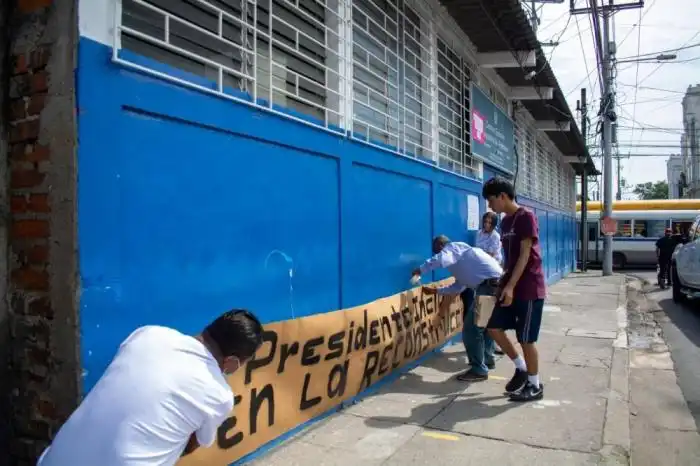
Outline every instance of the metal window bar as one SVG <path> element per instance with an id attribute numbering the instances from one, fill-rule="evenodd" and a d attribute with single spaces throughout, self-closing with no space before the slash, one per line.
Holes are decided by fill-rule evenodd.
<path id="1" fill-rule="evenodd" d="M 411 8 L 402 0 L 356 0 L 353 4 L 353 31 L 355 35 L 353 44 L 354 96 L 353 122 L 351 136 L 372 145 L 379 145 L 413 157 L 432 158 L 432 118 L 430 76 L 430 64 L 432 60 L 430 42 L 430 21 Z"/>
<path id="2" fill-rule="evenodd" d="M 526 191 L 529 196 L 535 199 L 538 199 L 537 184 L 537 168 L 535 148 L 534 135 L 532 131 L 531 131 L 525 126 L 524 131 L 525 146 L 524 151 L 526 163 L 525 164 L 525 175 L 524 179 L 527 187 Z"/>
<path id="3" fill-rule="evenodd" d="M 551 205 L 556 205 L 557 198 L 558 194 L 558 174 L 556 162 L 554 153 L 550 150 L 545 151 L 547 163 L 547 174 L 549 182 L 549 188 L 547 198 L 547 203 Z"/>
<path id="4" fill-rule="evenodd" d="M 344 115 L 339 105 L 344 91 L 343 0 L 121 0 L 118 10 L 114 58 L 119 63 L 230 99 L 263 108 L 309 124 L 327 129 L 342 126 Z M 137 54 L 181 70 L 178 76 L 129 59 L 118 53 L 120 46 Z M 291 109 L 300 115 L 289 114 L 281 109 Z"/>
<path id="5" fill-rule="evenodd" d="M 483 163 L 471 156 L 469 82 L 479 72 L 473 61 L 451 50 L 456 67 L 438 76 L 437 31 L 442 23 L 431 6 L 398 0 L 116 0 L 113 61 L 123 66 L 211 94 L 257 107 L 281 116 L 330 131 L 350 130 L 350 136 L 363 131 L 368 143 L 406 155 L 437 160 L 438 166 L 465 176 L 480 177 Z"/>
<path id="6" fill-rule="evenodd" d="M 437 46 L 438 80 L 437 87 L 438 109 L 438 141 L 439 153 L 438 164 L 463 175 L 473 177 L 479 177 L 479 168 L 475 159 L 471 156 L 470 137 L 470 76 L 465 73 L 465 67 L 461 56 L 450 47 L 442 38 L 437 37 Z"/>

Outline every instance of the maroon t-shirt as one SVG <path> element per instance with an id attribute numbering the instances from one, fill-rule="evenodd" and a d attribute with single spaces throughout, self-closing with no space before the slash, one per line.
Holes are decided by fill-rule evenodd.
<path id="1" fill-rule="evenodd" d="M 516 265 L 520 252 L 522 239 L 533 238 L 533 243 L 526 267 L 516 285 L 514 291 L 514 298 L 524 300 L 544 299 L 546 295 L 546 288 L 539 242 L 539 232 L 537 218 L 531 211 L 521 206 L 514 214 L 505 216 L 501 223 L 501 236 L 505 257 L 504 277 L 502 283 L 506 285 Z"/>

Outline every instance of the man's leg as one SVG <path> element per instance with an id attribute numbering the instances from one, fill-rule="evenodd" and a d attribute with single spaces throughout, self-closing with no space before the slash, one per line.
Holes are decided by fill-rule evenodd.
<path id="1" fill-rule="evenodd" d="M 505 391 L 509 394 L 521 389 L 527 382 L 526 364 L 524 359 L 520 356 L 508 337 L 504 331 L 514 329 L 516 324 L 515 319 L 515 314 L 510 306 L 504 307 L 497 305 L 487 326 L 489 335 L 503 351 L 513 362 L 515 366 L 515 372 L 510 381 L 506 384 Z"/>
<path id="2" fill-rule="evenodd" d="M 543 387 L 539 379 L 539 360 L 536 345 L 538 338 L 541 324 L 544 301 L 542 298 L 537 300 L 515 300 L 513 304 L 516 308 L 516 313 L 518 317 L 516 330 L 519 341 L 522 347 L 527 369 L 527 382 L 521 390 L 511 395 L 511 401 L 529 401 L 538 400 L 543 397 Z"/>
<path id="3" fill-rule="evenodd" d="M 484 347 L 484 361 L 488 369 L 495 369 L 495 343 L 489 334 L 486 328 L 480 328 L 481 334 L 483 335 Z"/>
<path id="4" fill-rule="evenodd" d="M 671 258 L 667 258 L 665 261 L 665 272 L 666 282 L 668 286 L 671 286 L 672 282 L 671 265 Z"/>
<path id="5" fill-rule="evenodd" d="M 463 329 L 463 341 L 471 367 L 469 370 L 459 375 L 457 380 L 468 381 L 479 381 L 488 379 L 488 369 L 484 360 L 484 349 L 483 330 L 476 326 L 475 321 L 475 314 L 476 294 L 474 290 L 468 289 L 462 294 L 463 298 L 463 303 L 465 307 Z"/>

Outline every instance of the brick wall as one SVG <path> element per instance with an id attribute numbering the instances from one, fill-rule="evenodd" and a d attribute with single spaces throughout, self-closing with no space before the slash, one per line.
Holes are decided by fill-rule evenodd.
<path id="1" fill-rule="evenodd" d="M 8 120 L 3 135 L 6 168 L 4 204 L 9 212 L 7 226 L 8 251 L 6 268 L 10 336 L 9 365 L 11 387 L 9 401 L 11 419 L 10 432 L 11 465 L 33 464 L 54 433 L 78 402 L 80 380 L 78 357 L 76 278 L 75 179 L 75 152 L 76 148 L 74 70 L 76 47 L 76 2 L 72 0 L 12 0 L 12 11 L 8 12 L 11 36 L 4 69 L 6 75 L 3 107 Z"/>

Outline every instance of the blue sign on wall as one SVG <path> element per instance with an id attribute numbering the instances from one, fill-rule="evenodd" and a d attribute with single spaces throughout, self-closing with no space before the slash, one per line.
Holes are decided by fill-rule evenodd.
<path id="1" fill-rule="evenodd" d="M 472 84 L 471 89 L 471 146 L 472 154 L 487 164 L 511 174 L 515 172 L 516 161 L 514 147 L 514 124 L 507 114 L 500 109 L 476 86 Z"/>

